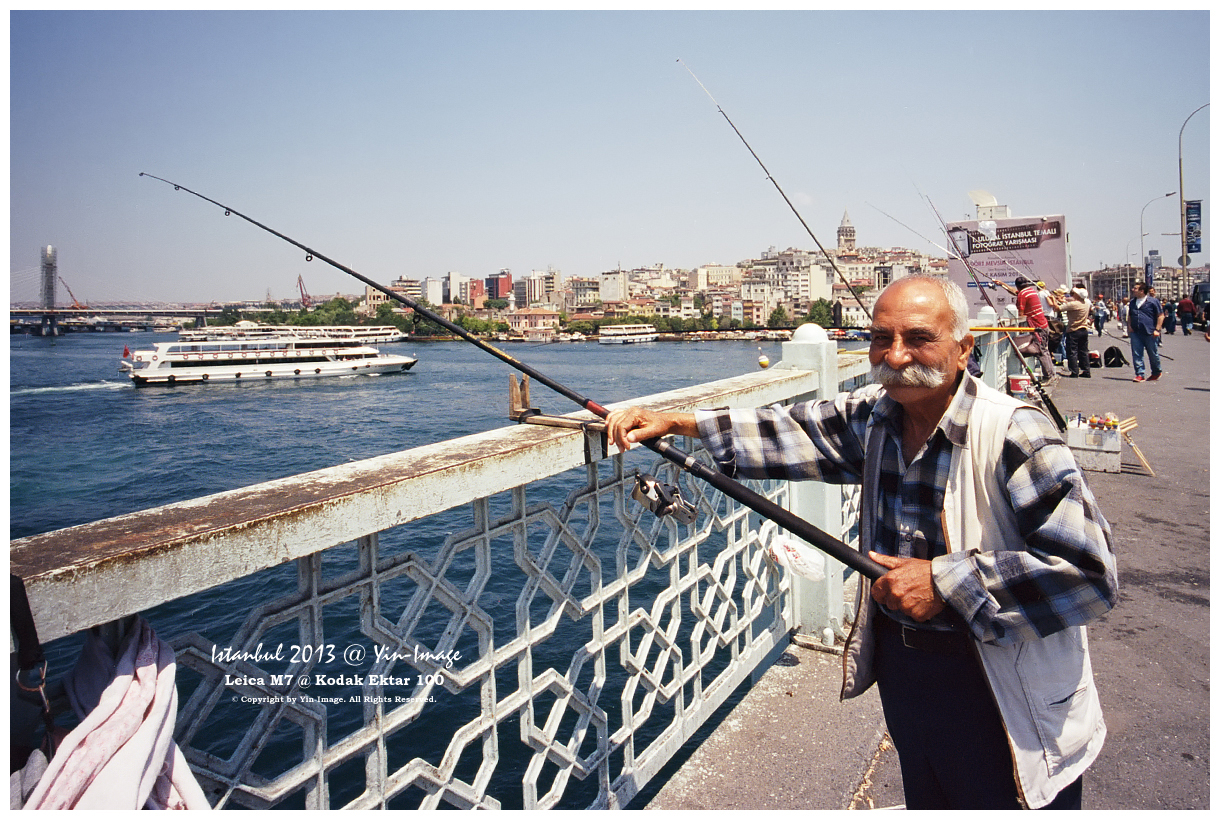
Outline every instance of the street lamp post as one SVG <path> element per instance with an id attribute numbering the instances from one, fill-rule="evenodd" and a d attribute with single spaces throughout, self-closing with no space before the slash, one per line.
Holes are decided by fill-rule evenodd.
<path id="1" fill-rule="evenodd" d="M 1141 209 L 1140 228 L 1141 254 L 1141 266 L 1145 271 L 1145 276 L 1147 279 L 1144 240 L 1145 233 L 1144 230 L 1144 212 L 1149 205 L 1163 198 L 1169 198 L 1178 192 L 1170 192 L 1164 195 L 1156 197 L 1151 200 Z"/>
<path id="2" fill-rule="evenodd" d="M 1130 260 L 1129 255 L 1130 245 L 1133 240 L 1128 240 L 1123 268 L 1123 275 L 1121 279 L 1129 280 L 1132 275 L 1133 268 L 1130 264 Z M 1130 281 L 1126 281 L 1126 284 L 1122 291 L 1115 295 L 1120 296 L 1130 291 Z"/>
<path id="3" fill-rule="evenodd" d="M 1182 136 L 1186 125 L 1193 116 L 1204 108 L 1209 107 L 1210 104 L 1204 104 L 1191 113 L 1184 122 L 1179 134 L 1179 187 L 1181 235 L 1181 254 L 1180 263 L 1183 288 L 1189 293 L 1190 285 L 1188 281 L 1187 266 L 1188 261 L 1187 252 L 1186 217 L 1185 204 L 1182 149 Z"/>

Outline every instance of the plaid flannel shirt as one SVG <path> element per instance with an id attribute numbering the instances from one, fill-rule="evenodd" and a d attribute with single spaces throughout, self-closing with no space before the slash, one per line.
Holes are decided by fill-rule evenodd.
<path id="1" fill-rule="evenodd" d="M 1110 530 L 1072 454 L 1049 419 L 1033 407 L 1014 411 L 997 468 L 1019 523 L 1027 551 L 947 553 L 940 517 L 953 450 L 966 444 L 966 425 L 977 389 L 975 380 L 965 375 L 942 421 L 909 466 L 903 463 L 901 448 L 902 407 L 875 385 L 828 400 L 748 410 L 699 411 L 696 415 L 702 440 L 723 473 L 751 478 L 808 479 L 840 484 L 861 483 L 864 474 L 865 434 L 870 417 L 875 417 L 875 434 L 884 434 L 874 549 L 880 554 L 933 559 L 933 577 L 938 591 L 950 607 L 922 627 L 946 628 L 964 621 L 979 640 L 1006 644 L 1042 636 L 1091 620 L 1111 608 L 1117 599 L 1117 577 Z"/>

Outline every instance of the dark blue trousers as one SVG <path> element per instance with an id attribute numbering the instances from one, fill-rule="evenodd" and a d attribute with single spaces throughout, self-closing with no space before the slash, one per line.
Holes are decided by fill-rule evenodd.
<path id="1" fill-rule="evenodd" d="M 879 691 L 886 723 L 900 760 L 907 809 L 1020 809 L 1012 756 L 995 701 L 975 652 L 936 652 L 906 647 L 899 629 L 885 614 L 877 613 L 877 649 L 875 659 Z M 1080 809 L 1082 784 L 1079 779 L 1064 789 L 1046 809 Z"/>

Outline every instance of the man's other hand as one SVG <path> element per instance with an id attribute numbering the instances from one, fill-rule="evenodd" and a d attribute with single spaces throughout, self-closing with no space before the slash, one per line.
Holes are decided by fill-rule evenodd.
<path id="1" fill-rule="evenodd" d="M 923 559 L 886 556 L 875 552 L 869 552 L 870 557 L 891 571 L 872 583 L 871 593 L 874 600 L 891 610 L 904 614 L 918 622 L 926 621 L 940 613 L 946 605 L 936 592 L 932 579 L 931 562 Z"/>

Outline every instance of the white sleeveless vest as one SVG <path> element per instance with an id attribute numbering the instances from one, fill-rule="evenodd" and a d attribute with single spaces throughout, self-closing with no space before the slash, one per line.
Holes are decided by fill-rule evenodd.
<path id="1" fill-rule="evenodd" d="M 1043 807 L 1085 770 L 1099 754 L 1106 732 L 1090 664 L 1085 626 L 1073 626 L 1046 637 L 1004 647 L 973 640 L 999 709 L 1015 763 L 1020 794 L 1029 808 Z M 942 520 L 948 550 L 974 552 L 1026 549 L 1005 492 L 996 474 L 1011 413 L 1023 404 L 977 381 L 978 390 L 968 422 L 967 447 L 956 449 L 952 459 Z M 844 654 L 843 699 L 860 695 L 874 683 L 872 617 L 881 617 L 865 583 L 861 583 L 858 615 Z M 871 420 L 866 438 L 866 463 L 861 505 L 860 543 L 862 552 L 872 543 L 880 470 L 882 435 L 875 435 Z"/>

